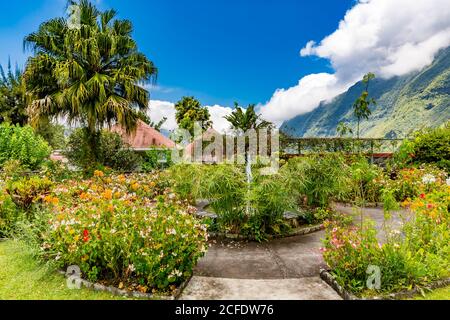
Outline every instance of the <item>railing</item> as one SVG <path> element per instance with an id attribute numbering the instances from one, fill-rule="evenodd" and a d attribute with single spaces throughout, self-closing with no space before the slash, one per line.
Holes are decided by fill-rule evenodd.
<path id="1" fill-rule="evenodd" d="M 362 138 L 358 139 L 354 138 L 337 138 L 333 137 L 327 138 L 313 138 L 282 138 L 280 142 L 280 146 L 282 157 L 287 158 L 299 156 L 303 156 L 314 153 L 341 152 L 348 154 L 362 153 L 372 158 L 389 158 L 395 152 L 404 139 L 371 138 Z"/>

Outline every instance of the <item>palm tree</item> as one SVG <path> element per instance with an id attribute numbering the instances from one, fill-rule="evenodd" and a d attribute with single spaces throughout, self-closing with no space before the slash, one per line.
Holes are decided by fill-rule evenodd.
<path id="1" fill-rule="evenodd" d="M 354 114 L 357 119 L 357 139 L 360 140 L 360 123 L 362 119 L 368 119 L 371 114 L 370 105 L 376 105 L 375 99 L 369 97 L 369 87 L 370 81 L 375 78 L 375 74 L 369 73 L 364 76 L 362 81 L 365 86 L 364 90 L 359 98 L 358 97 L 353 106 Z"/>
<path id="2" fill-rule="evenodd" d="M 104 126 L 119 123 L 129 132 L 135 129 L 139 110 L 144 111 L 148 108 L 149 94 L 141 85 L 156 78 L 157 70 L 153 63 L 138 51 L 136 42 L 132 38 L 132 23 L 127 20 L 117 20 L 115 10 L 101 12 L 87 0 L 80 0 L 79 2 L 69 1 L 69 5 L 79 6 L 79 24 L 76 28 L 69 21 L 72 17 L 52 19 L 40 25 L 38 31 L 27 36 L 24 41 L 24 46 L 32 49 L 35 54 L 27 63 L 24 76 L 27 91 L 33 97 L 28 109 L 31 120 L 35 121 L 42 117 L 65 117 L 69 123 L 77 123 L 83 125 L 89 136 L 89 144 L 95 156 L 100 132 Z"/>
<path id="3" fill-rule="evenodd" d="M 257 130 L 267 128 L 271 128 L 273 124 L 261 118 L 262 117 L 255 112 L 255 105 L 253 104 L 249 105 L 245 112 L 239 106 L 237 102 L 235 102 L 235 110 L 229 115 L 224 117 L 231 125 L 234 130 L 241 134 L 245 134 L 247 132 L 252 129 Z M 245 164 L 247 179 L 249 183 L 252 181 L 251 168 L 251 161 L 249 151 L 249 144 L 246 140 L 245 145 Z"/>
<path id="4" fill-rule="evenodd" d="M 14 71 L 9 60 L 7 73 L 0 64 L 0 122 L 8 122 L 14 125 L 19 124 L 17 125 L 23 126 L 27 124 L 28 120 L 26 109 L 26 93 L 22 78 L 22 72 L 17 66 Z"/>

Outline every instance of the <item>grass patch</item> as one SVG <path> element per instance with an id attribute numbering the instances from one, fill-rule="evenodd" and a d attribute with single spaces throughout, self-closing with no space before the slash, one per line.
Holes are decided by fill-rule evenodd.
<path id="1" fill-rule="evenodd" d="M 122 300 L 127 298 L 115 296 L 104 292 L 97 292 L 84 288 L 80 290 L 71 290 L 67 288 L 66 281 L 63 275 L 57 274 L 54 269 L 39 263 L 33 256 L 27 247 L 15 241 L 8 241 L 0 242 L 0 300 Z"/>
<path id="2" fill-rule="evenodd" d="M 425 297 L 421 296 L 416 297 L 415 300 L 450 300 L 450 286 L 448 286 L 446 287 L 437 289 L 425 294 Z"/>

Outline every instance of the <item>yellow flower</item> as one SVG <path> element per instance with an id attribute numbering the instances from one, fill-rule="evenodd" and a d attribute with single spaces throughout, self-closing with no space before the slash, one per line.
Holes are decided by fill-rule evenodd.
<path id="1" fill-rule="evenodd" d="M 113 190 L 108 189 L 106 190 L 101 194 L 102 198 L 104 198 L 106 200 L 111 200 L 113 196 L 112 191 Z"/>
<path id="2" fill-rule="evenodd" d="M 104 173 L 103 172 L 99 170 L 95 170 L 94 172 L 94 176 L 99 177 L 104 177 Z"/>
<path id="3" fill-rule="evenodd" d="M 133 191 L 137 191 L 139 188 L 139 184 L 135 182 L 135 184 L 134 182 L 131 186 L 131 188 Z"/>

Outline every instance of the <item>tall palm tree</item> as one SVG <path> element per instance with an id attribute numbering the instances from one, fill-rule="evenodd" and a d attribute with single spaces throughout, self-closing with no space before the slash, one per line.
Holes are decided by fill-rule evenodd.
<path id="1" fill-rule="evenodd" d="M 129 132 L 135 129 L 139 110 L 144 111 L 148 108 L 149 94 L 141 85 L 156 78 L 157 70 L 153 63 L 138 51 L 137 44 L 132 38 L 132 23 L 127 20 L 117 20 L 115 10 L 101 12 L 87 0 L 80 0 L 79 2 L 69 1 L 69 5 L 79 7 L 79 25 L 74 27 L 69 17 L 52 19 L 40 25 L 38 31 L 27 36 L 24 41 L 24 46 L 32 49 L 36 55 L 27 61 L 24 77 L 28 93 L 33 97 L 29 107 L 29 113 L 32 121 L 45 117 L 54 117 L 63 116 L 70 122 L 82 124 L 88 132 L 90 146 L 95 156 L 100 132 L 104 126 L 119 123 Z"/>
<path id="2" fill-rule="evenodd" d="M 271 128 L 273 124 L 261 118 L 262 117 L 255 112 L 255 104 L 250 104 L 244 112 L 239 106 L 237 102 L 235 102 L 235 110 L 229 115 L 224 117 L 231 125 L 233 129 L 239 133 L 244 134 L 252 129 L 257 130 L 267 128 Z M 246 138 L 245 145 L 245 164 L 247 179 L 249 183 L 252 181 L 251 166 L 251 161 L 249 151 L 249 144 Z"/>

